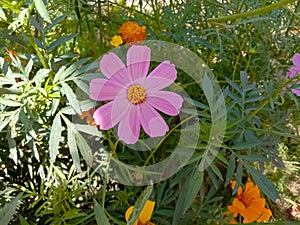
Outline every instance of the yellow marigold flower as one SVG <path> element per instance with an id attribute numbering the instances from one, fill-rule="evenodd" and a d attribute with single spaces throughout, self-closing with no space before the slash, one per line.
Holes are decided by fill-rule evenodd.
<path id="1" fill-rule="evenodd" d="M 228 210 L 233 213 L 233 217 L 237 217 L 239 213 L 243 218 L 243 223 L 248 223 L 256 221 L 256 222 L 269 221 L 269 220 L 272 215 L 272 213 L 270 209 L 265 208 L 265 199 L 260 197 L 260 190 L 259 190 L 257 185 L 254 185 L 252 181 L 249 178 L 246 184 L 244 192 L 241 186 L 240 188 L 239 186 L 237 195 L 234 197 L 232 205 L 228 205 Z M 233 190 L 236 184 L 236 181 L 232 181 L 232 188 Z"/>
<path id="2" fill-rule="evenodd" d="M 122 44 L 123 44 L 123 41 L 120 35 L 115 35 L 112 39 L 110 43 L 112 46 L 117 47 Z"/>
<path id="3" fill-rule="evenodd" d="M 146 35 L 146 27 L 144 26 L 139 26 L 138 23 L 134 22 L 125 22 L 120 28 L 118 32 L 122 39 L 125 43 L 133 43 L 137 42 L 142 41 L 145 39 Z"/>
<path id="4" fill-rule="evenodd" d="M 143 209 L 140 214 L 138 218 L 135 222 L 134 225 L 155 225 L 154 223 L 150 222 L 151 217 L 154 209 L 155 203 L 155 202 L 148 200 L 147 201 L 145 204 Z M 125 214 L 125 217 L 127 223 L 134 209 L 134 206 L 130 206 L 127 210 Z"/>

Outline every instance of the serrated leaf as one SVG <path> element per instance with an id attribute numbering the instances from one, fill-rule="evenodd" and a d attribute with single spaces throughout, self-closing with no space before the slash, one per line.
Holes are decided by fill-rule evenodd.
<path id="1" fill-rule="evenodd" d="M 67 142 L 72 159 L 75 166 L 78 171 L 81 171 L 80 162 L 80 160 L 76 143 L 75 135 L 73 131 L 74 127 L 71 127 L 68 123 L 67 125 Z"/>
<path id="2" fill-rule="evenodd" d="M 61 138 L 62 126 L 61 121 L 60 114 L 57 114 L 54 119 L 52 125 L 50 134 L 49 145 L 50 161 L 53 162 L 54 162 L 58 153 L 59 143 Z"/>
<path id="3" fill-rule="evenodd" d="M 179 223 L 181 217 L 185 214 L 186 210 L 191 206 L 197 195 L 200 189 L 203 182 L 203 171 L 200 171 L 196 168 L 192 173 L 190 176 L 188 176 L 186 181 L 183 185 L 177 201 L 173 218 L 172 223 L 174 225 L 178 224 L 178 221 Z"/>
<path id="4" fill-rule="evenodd" d="M 0 18 L 4 19 L 2 20 L 7 20 L 7 18 L 4 11 L 3 10 L 1 6 L 0 7 Z"/>
<path id="5" fill-rule="evenodd" d="M 246 90 L 248 83 L 248 76 L 247 72 L 244 71 L 240 71 L 240 78 L 242 85 L 243 90 Z"/>
<path id="6" fill-rule="evenodd" d="M 80 133 L 75 133 L 75 135 L 77 146 L 80 151 L 80 152 L 84 159 L 87 163 L 87 164 L 91 166 L 93 162 L 93 152 L 92 150 L 84 138 Z"/>
<path id="7" fill-rule="evenodd" d="M 246 163 L 245 162 L 245 167 L 252 177 L 253 181 L 258 185 L 259 189 L 271 199 L 275 202 L 279 197 L 276 187 L 269 179 L 260 172 L 253 168 L 250 164 Z"/>
<path id="8" fill-rule="evenodd" d="M 52 23 L 47 25 L 44 29 L 44 32 L 46 32 L 55 26 L 62 21 L 67 17 L 67 14 L 63 14 L 63 15 L 58 17 L 55 19 L 54 19 Z"/>
<path id="9" fill-rule="evenodd" d="M 110 225 L 109 221 L 106 215 L 105 214 L 104 209 L 100 206 L 96 200 L 94 200 L 94 211 L 97 224 L 98 225 Z"/>
<path id="10" fill-rule="evenodd" d="M 17 107 L 23 105 L 19 102 L 15 101 L 8 99 L 7 99 L 0 97 L 0 104 L 2 104 L 6 106 Z"/>
<path id="11" fill-rule="evenodd" d="M 86 70 L 81 71 L 81 69 L 77 69 L 85 63 L 91 59 L 89 58 L 84 58 L 80 60 L 79 60 L 66 69 L 61 80 L 62 80 L 70 76 L 71 74 L 72 76 L 72 77 L 80 74 L 84 72 L 86 72 Z M 87 66 L 89 66 L 88 64 Z"/>
<path id="12" fill-rule="evenodd" d="M 235 164 L 236 158 L 234 154 L 231 154 L 229 159 L 229 163 L 227 169 L 226 175 L 226 179 L 225 186 L 229 184 L 233 177 L 235 168 L 236 166 L 236 162 Z"/>
<path id="13" fill-rule="evenodd" d="M 67 42 L 67 41 L 72 39 L 76 37 L 79 34 L 73 34 L 69 35 L 59 38 L 51 43 L 48 48 L 47 50 L 50 51 L 57 47 L 63 43 Z"/>
<path id="14" fill-rule="evenodd" d="M 51 20 L 49 14 L 43 1 L 44 0 L 34 0 L 35 6 L 39 14 L 40 14 L 43 19 L 50 23 L 51 23 Z"/>
<path id="15" fill-rule="evenodd" d="M 64 66 L 63 66 L 60 68 L 59 69 L 55 75 L 54 78 L 53 82 L 54 84 L 61 80 L 62 76 L 63 77 L 66 67 Z"/>
<path id="16" fill-rule="evenodd" d="M 235 177 L 236 185 L 232 193 L 234 196 L 237 193 L 238 189 L 242 183 L 243 168 L 243 164 L 242 161 L 240 161 L 237 167 L 236 174 L 236 179 Z"/>
<path id="17" fill-rule="evenodd" d="M 69 85 L 65 83 L 61 83 L 62 89 L 68 100 L 69 105 L 71 105 L 76 112 L 80 114 L 81 112 L 80 106 L 76 96 L 73 91 Z"/>
<path id="18" fill-rule="evenodd" d="M 40 69 L 35 75 L 32 80 L 32 82 L 36 82 L 38 84 L 42 83 L 44 81 L 44 77 L 45 78 L 49 75 L 47 74 L 51 71 L 48 69 Z"/>
<path id="19" fill-rule="evenodd" d="M 256 141 L 258 142 L 244 142 L 236 144 L 231 146 L 232 149 L 237 150 L 243 150 L 257 147 L 262 144 L 260 143 L 262 142 Z"/>
<path id="20" fill-rule="evenodd" d="M 11 119 L 12 118 L 8 117 L 3 121 L 1 121 L 0 126 L 0 132 L 4 129 L 11 120 Z"/>
<path id="21" fill-rule="evenodd" d="M 225 78 L 227 83 L 237 91 L 238 91 L 238 93 L 242 95 L 243 91 L 242 90 L 239 86 L 240 85 L 238 85 L 234 82 L 228 78 L 226 76 Z"/>
<path id="22" fill-rule="evenodd" d="M 0 209 L 0 224 L 3 225 L 8 225 L 14 214 L 15 214 L 16 210 L 19 200 L 22 195 L 22 193 L 20 193 L 10 202 L 5 204 L 3 208 Z"/>

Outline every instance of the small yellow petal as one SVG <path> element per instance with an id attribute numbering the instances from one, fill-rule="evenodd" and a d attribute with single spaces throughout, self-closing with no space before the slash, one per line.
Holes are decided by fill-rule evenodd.
<path id="1" fill-rule="evenodd" d="M 125 218 L 127 223 L 129 219 L 131 214 L 132 214 L 133 210 L 134 210 L 134 206 L 130 206 L 125 213 Z M 134 225 L 137 225 L 138 223 L 138 221 L 135 221 Z"/>
<path id="2" fill-rule="evenodd" d="M 142 211 L 139 217 L 139 222 L 142 222 L 140 223 L 145 224 L 150 221 L 154 208 L 155 204 L 155 202 L 148 200 L 146 201 L 148 202 L 146 202 Z"/>
<path id="3" fill-rule="evenodd" d="M 123 43 L 123 41 L 120 35 L 115 35 L 112 39 L 110 43 L 112 46 L 117 47 Z"/>

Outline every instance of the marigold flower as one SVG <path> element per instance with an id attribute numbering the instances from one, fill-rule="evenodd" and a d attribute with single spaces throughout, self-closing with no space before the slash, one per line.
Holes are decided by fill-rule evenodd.
<path id="1" fill-rule="evenodd" d="M 120 28 L 118 32 L 122 39 L 125 43 L 134 43 L 139 42 L 144 40 L 146 36 L 146 27 L 144 26 L 139 26 L 138 23 L 134 22 L 125 22 Z"/>
<path id="2" fill-rule="evenodd" d="M 155 203 L 155 202 L 148 200 L 147 201 L 145 204 L 143 209 L 140 214 L 138 218 L 135 222 L 134 225 L 155 225 L 154 223 L 150 222 L 151 217 L 154 209 Z M 128 208 L 125 214 L 125 217 L 127 223 L 134 209 L 134 206 L 132 206 Z"/>
<path id="3" fill-rule="evenodd" d="M 80 114 L 79 116 L 83 121 L 85 118 L 86 123 L 89 125 L 97 127 L 97 123 L 96 125 L 95 121 L 93 117 L 93 114 L 95 110 L 94 109 L 90 109 L 90 110 L 85 111 Z"/>
<path id="4" fill-rule="evenodd" d="M 249 178 L 246 184 L 246 186 L 244 192 L 240 186 L 238 190 L 237 196 L 234 197 L 232 205 L 228 205 L 228 210 L 233 213 L 233 217 L 237 217 L 239 213 L 243 218 L 243 223 L 248 223 L 256 221 L 259 222 L 264 221 L 268 221 L 270 218 L 272 214 L 271 210 L 265 208 L 265 199 L 260 197 L 260 190 L 259 190 L 257 185 L 254 185 L 252 181 Z M 233 190 L 236 184 L 234 180 L 232 183 L 232 188 Z"/>
<path id="5" fill-rule="evenodd" d="M 291 67 L 289 71 L 286 75 L 287 78 L 290 79 L 296 76 L 296 75 L 300 75 L 300 54 L 298 53 L 297 53 L 292 57 L 292 61 L 294 65 L 294 66 Z M 296 88 L 298 89 L 292 89 L 292 92 L 298 96 L 300 97 L 300 88 Z M 300 82 L 300 80 L 299 80 L 296 81 L 297 83 L 295 83 L 300 85 Z"/>
<path id="6" fill-rule="evenodd" d="M 120 35 L 115 35 L 112 39 L 110 43 L 112 46 L 117 47 L 122 44 L 123 44 L 123 41 Z"/>
<path id="7" fill-rule="evenodd" d="M 174 65 L 167 61 L 161 63 L 147 76 L 150 63 L 151 48 L 144 46 L 134 45 L 127 50 L 127 68 L 115 53 L 111 53 L 104 55 L 100 62 L 100 68 L 102 72 L 107 79 L 97 78 L 90 81 L 90 98 L 95 100 L 102 101 L 113 100 L 107 103 L 96 110 L 93 116 L 96 122 L 102 130 L 107 130 L 118 124 L 118 138 L 128 144 L 133 144 L 137 142 L 140 134 L 140 126 L 142 126 L 145 132 L 151 137 L 156 137 L 165 135 L 169 128 L 167 124 L 160 114 L 156 110 L 156 109 L 168 115 L 175 116 L 179 114 L 179 109 L 182 107 L 183 99 L 180 95 L 172 92 L 161 90 L 174 82 L 177 77 L 177 72 Z"/>

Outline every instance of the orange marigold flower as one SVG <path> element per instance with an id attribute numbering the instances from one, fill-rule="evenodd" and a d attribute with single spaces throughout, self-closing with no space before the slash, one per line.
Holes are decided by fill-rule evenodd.
<path id="1" fill-rule="evenodd" d="M 138 218 L 135 222 L 134 225 L 155 225 L 154 223 L 150 222 L 151 217 L 154 209 L 155 203 L 155 202 L 148 200 L 147 201 L 145 204 L 143 209 L 140 214 Z M 134 209 L 134 206 L 130 206 L 127 210 L 125 214 L 125 217 L 127 223 Z"/>
<path id="2" fill-rule="evenodd" d="M 12 56 L 15 58 L 17 57 L 17 52 L 13 50 L 8 50 L 7 53 L 8 51 L 8 55 L 5 59 L 5 61 L 9 63 L 10 62 L 12 61 L 11 55 Z"/>
<path id="3" fill-rule="evenodd" d="M 85 111 L 80 114 L 79 116 L 81 119 L 85 119 L 86 123 L 89 125 L 97 127 L 97 123 L 96 125 L 95 121 L 93 117 L 93 114 L 95 110 L 96 109 L 92 109 Z"/>
<path id="4" fill-rule="evenodd" d="M 125 22 L 120 28 L 118 32 L 122 39 L 125 43 L 133 43 L 137 42 L 142 41 L 145 39 L 146 35 L 146 27 L 144 26 L 139 26 L 138 23 L 134 22 Z"/>
<path id="5" fill-rule="evenodd" d="M 110 43 L 112 46 L 117 47 L 122 44 L 123 44 L 123 41 L 120 35 L 115 35 L 112 39 Z"/>
<path id="6" fill-rule="evenodd" d="M 228 210 L 233 213 L 233 217 L 237 217 L 239 213 L 243 218 L 243 223 L 248 223 L 256 221 L 258 222 L 265 221 L 269 221 L 269 220 L 272 215 L 272 213 L 270 209 L 265 208 L 265 199 L 260 197 L 260 191 L 257 185 L 254 185 L 252 181 L 249 178 L 246 184 L 244 192 L 241 186 L 240 188 L 239 186 L 237 195 L 234 197 L 232 205 L 228 205 Z M 236 184 L 234 180 L 232 183 L 232 188 L 233 190 Z"/>

